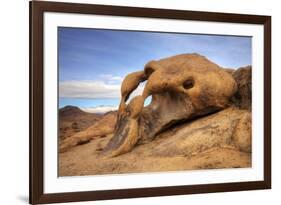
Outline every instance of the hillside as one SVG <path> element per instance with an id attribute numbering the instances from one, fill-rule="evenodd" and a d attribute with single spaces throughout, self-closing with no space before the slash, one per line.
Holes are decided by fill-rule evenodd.
<path id="1" fill-rule="evenodd" d="M 59 139 L 62 140 L 69 137 L 70 136 L 87 128 L 92 125 L 100 119 L 101 119 L 101 115 L 92 113 L 88 113 L 83 111 L 77 107 L 73 106 L 66 106 L 60 109 L 59 110 L 59 126 L 60 132 Z"/>

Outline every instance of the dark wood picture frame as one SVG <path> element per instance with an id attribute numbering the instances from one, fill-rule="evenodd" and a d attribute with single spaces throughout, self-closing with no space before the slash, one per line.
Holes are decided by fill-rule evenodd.
<path id="1" fill-rule="evenodd" d="M 83 201 L 113 199 L 175 195 L 204 193 L 249 190 L 260 189 L 271 189 L 271 16 L 246 15 L 190 11 L 145 8 L 125 7 L 84 4 L 50 2 L 30 1 L 30 5 L 30 101 L 30 194 L 30 203 L 34 204 Z M 43 12 L 51 12 L 74 13 L 104 15 L 134 17 L 142 17 L 189 20 L 219 22 L 255 24 L 263 25 L 264 31 L 264 134 L 264 181 L 259 181 L 228 183 L 193 185 L 141 188 L 114 190 L 63 193 L 45 194 L 43 190 L 43 112 L 43 96 L 44 98 L 43 85 L 44 78 L 43 71 Z"/>

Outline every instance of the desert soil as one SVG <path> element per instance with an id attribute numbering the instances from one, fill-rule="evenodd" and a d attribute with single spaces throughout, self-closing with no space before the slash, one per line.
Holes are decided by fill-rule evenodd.
<path id="1" fill-rule="evenodd" d="M 95 175 L 128 173 L 174 171 L 228 168 L 242 168 L 251 167 L 251 111 L 231 107 L 226 109 L 195 120 L 185 122 L 170 129 L 158 135 L 156 139 L 152 141 L 137 145 L 131 152 L 115 157 L 109 158 L 105 158 L 102 152 L 107 143 L 112 138 L 116 117 L 116 112 L 110 113 L 103 116 L 92 125 L 60 142 L 59 165 L 59 176 Z"/>

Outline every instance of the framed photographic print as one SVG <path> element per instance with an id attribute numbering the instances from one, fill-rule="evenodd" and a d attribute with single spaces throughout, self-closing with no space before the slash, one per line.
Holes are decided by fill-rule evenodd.
<path id="1" fill-rule="evenodd" d="M 271 189 L 271 16 L 266 16 L 158 9 L 50 2 L 30 1 L 30 203 L 34 204 L 174 195 L 260 189 Z"/>

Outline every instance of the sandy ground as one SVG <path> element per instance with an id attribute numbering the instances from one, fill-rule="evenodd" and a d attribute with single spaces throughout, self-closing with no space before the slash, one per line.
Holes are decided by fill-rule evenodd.
<path id="1" fill-rule="evenodd" d="M 128 173 L 151 172 L 192 170 L 203 169 L 236 168 L 240 168 L 251 167 L 251 152 L 249 148 L 251 145 L 251 132 L 246 128 L 251 126 L 249 115 L 251 116 L 249 111 L 229 108 L 220 112 L 183 124 L 161 134 L 154 140 L 150 142 L 136 146 L 131 152 L 112 158 L 105 158 L 102 154 L 102 150 L 113 135 L 113 134 L 97 136 L 87 143 L 73 147 L 67 151 L 59 154 L 59 176 L 95 175 Z M 242 145 L 240 140 L 237 145 L 237 139 L 242 139 Z"/>

